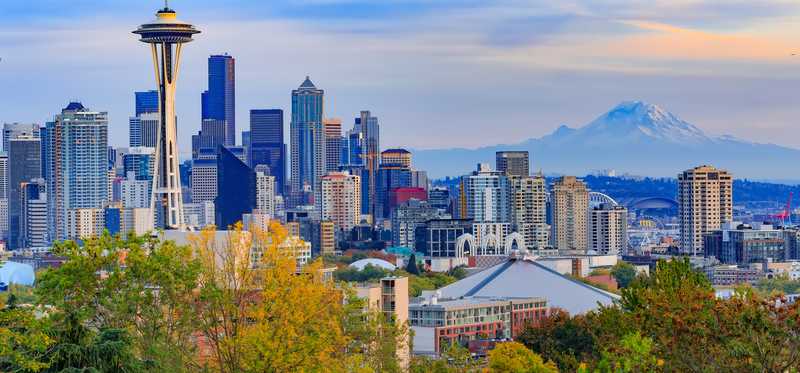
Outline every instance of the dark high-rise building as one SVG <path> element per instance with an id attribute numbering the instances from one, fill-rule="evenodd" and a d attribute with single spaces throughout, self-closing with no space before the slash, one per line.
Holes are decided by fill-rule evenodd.
<path id="1" fill-rule="evenodd" d="M 360 162 L 364 167 L 364 176 L 367 188 L 362 190 L 366 203 L 362 203 L 362 212 L 376 217 L 376 191 L 378 166 L 380 163 L 380 129 L 378 118 L 371 115 L 371 111 L 361 111 L 359 117 L 355 118 L 354 128 L 349 134 L 351 141 L 356 140 L 360 142 L 359 147 L 360 153 L 351 155 L 351 162 L 353 157 L 360 158 Z M 357 135 L 354 140 L 353 135 Z"/>
<path id="2" fill-rule="evenodd" d="M 275 177 L 276 185 L 276 192 L 279 194 L 284 194 L 284 187 L 286 183 L 286 145 L 284 142 L 284 117 L 283 110 L 279 109 L 250 110 L 250 120 L 249 143 L 247 147 L 249 164 L 254 170 L 256 166 L 263 165 L 269 167 L 269 174 Z"/>
<path id="3" fill-rule="evenodd" d="M 401 188 L 406 188 L 411 186 L 411 170 L 399 164 L 382 164 L 378 170 L 375 191 L 375 220 L 391 218 L 391 210 L 390 195 L 392 191 Z"/>
<path id="4" fill-rule="evenodd" d="M 341 127 L 342 123 L 340 119 L 336 118 L 328 118 L 323 121 L 325 134 L 326 148 L 326 171 L 331 172 L 338 171 L 341 161 L 342 135 Z"/>
<path id="5" fill-rule="evenodd" d="M 233 146 L 233 144 L 229 145 L 225 144 L 226 121 L 215 119 L 203 119 L 202 121 L 200 135 L 200 148 L 216 149 L 220 146 L 226 145 L 227 146 Z"/>
<path id="6" fill-rule="evenodd" d="M 38 124 L 32 123 L 5 123 L 3 126 L 3 151 L 8 152 L 9 148 L 9 140 L 21 136 L 30 136 L 38 138 L 40 137 L 40 128 Z"/>
<path id="7" fill-rule="evenodd" d="M 21 184 L 41 177 L 42 168 L 41 161 L 41 149 L 40 138 L 31 136 L 19 136 L 9 140 L 8 160 L 9 164 L 8 180 L 9 184 L 8 191 L 9 237 L 9 248 L 14 249 L 19 248 L 21 244 L 22 233 L 21 230 L 22 226 L 21 221 L 22 211 Z"/>
<path id="8" fill-rule="evenodd" d="M 148 91 L 143 91 L 135 92 L 135 116 L 145 113 L 159 113 L 159 98 L 157 90 L 150 90 Z"/>
<path id="9" fill-rule="evenodd" d="M 303 83 L 296 89 L 292 91 L 292 117 L 290 125 L 291 159 L 291 191 L 290 206 L 298 205 L 301 201 L 305 190 L 318 191 L 321 178 L 326 172 L 325 158 L 326 154 L 326 144 L 322 120 L 324 107 L 324 91 L 317 88 L 307 76 Z"/>
<path id="10" fill-rule="evenodd" d="M 498 151 L 496 154 L 496 170 L 507 176 L 513 176 L 524 177 L 530 175 L 529 158 L 529 151 Z"/>
<path id="11" fill-rule="evenodd" d="M 242 220 L 242 215 L 253 211 L 256 205 L 256 173 L 244 163 L 242 159 L 229 149 L 220 147 L 217 159 L 217 184 L 218 190 L 215 205 L 216 224 L 220 229 L 224 229 Z"/>
<path id="12" fill-rule="evenodd" d="M 428 201 L 431 206 L 444 211 L 451 212 L 452 214 L 451 205 L 451 199 L 450 192 L 447 188 L 443 187 L 433 187 L 428 192 Z"/>
<path id="13" fill-rule="evenodd" d="M 235 59 L 226 54 L 224 55 L 213 55 L 208 58 L 208 90 L 202 93 L 202 119 L 214 119 L 224 121 L 224 138 L 223 144 L 227 146 L 234 146 L 236 141 L 235 108 Z"/>
<path id="14" fill-rule="evenodd" d="M 435 219 L 427 221 L 424 225 L 417 225 L 415 229 L 415 250 L 423 253 L 427 256 L 436 257 L 457 257 L 457 239 L 466 233 L 473 234 L 473 221 L 470 219 Z"/>

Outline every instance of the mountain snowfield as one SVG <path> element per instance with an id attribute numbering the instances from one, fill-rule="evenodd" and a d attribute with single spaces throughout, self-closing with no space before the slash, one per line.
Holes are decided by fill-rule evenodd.
<path id="1" fill-rule="evenodd" d="M 541 170 L 549 174 L 566 174 L 583 175 L 599 169 L 613 169 L 620 173 L 627 173 L 644 176 L 674 177 L 681 171 L 702 164 L 708 164 L 727 169 L 737 178 L 787 180 L 800 178 L 800 150 L 769 144 L 760 144 L 728 136 L 710 136 L 697 127 L 656 105 L 640 101 L 625 101 L 585 126 L 576 129 L 565 126 L 560 127 L 550 134 L 537 139 L 530 139 L 519 144 L 490 146 L 474 149 L 413 150 L 416 169 L 427 170 L 430 177 L 458 176 L 471 172 L 480 161 L 494 164 L 495 152 L 502 150 L 528 150 L 531 155 L 531 171 Z"/>

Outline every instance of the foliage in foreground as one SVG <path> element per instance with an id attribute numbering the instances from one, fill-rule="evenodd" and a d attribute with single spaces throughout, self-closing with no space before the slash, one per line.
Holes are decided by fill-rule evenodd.
<path id="1" fill-rule="evenodd" d="M 405 341 L 409 331 L 402 325 L 396 325 L 378 312 L 364 312 L 366 304 L 353 296 L 351 290 L 323 280 L 319 262 L 310 264 L 298 275 L 293 257 L 278 246 L 286 236 L 286 230 L 274 224 L 268 231 L 234 229 L 221 244 L 210 230 L 198 233 L 186 247 L 145 237 L 129 237 L 125 240 L 107 235 L 87 241 L 82 248 L 71 242 L 56 245 L 55 251 L 68 259 L 61 267 L 48 270 L 41 274 L 35 290 L 36 306 L 21 308 L 9 302 L 0 310 L 0 371 L 23 372 L 192 372 L 196 371 L 231 372 L 293 371 L 394 372 L 401 370 L 395 354 L 398 341 Z"/>
<path id="2" fill-rule="evenodd" d="M 800 368 L 800 304 L 786 304 L 781 298 L 762 298 L 748 288 L 739 289 L 732 298 L 725 300 L 716 298 L 713 290 L 704 275 L 692 269 L 688 261 L 659 262 L 656 271 L 649 277 L 638 277 L 622 290 L 622 298 L 618 305 L 602 308 L 596 312 L 571 317 L 562 312 L 555 312 L 537 328 L 528 328 L 519 340 L 547 360 L 553 360 L 562 371 L 609 372 L 669 371 L 701 372 L 718 371 L 746 371 L 783 372 Z"/>

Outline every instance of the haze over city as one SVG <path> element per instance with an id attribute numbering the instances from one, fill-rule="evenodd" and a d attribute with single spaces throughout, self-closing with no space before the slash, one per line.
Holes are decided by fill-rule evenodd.
<path id="1" fill-rule="evenodd" d="M 796 135 L 800 1 L 617 0 L 549 1 L 501 0 L 300 0 L 296 1 L 216 0 L 2 0 L 0 7 L 0 136 L 0 372 L 196 372 L 477 373 L 800 372 L 800 140 Z"/>
<path id="2" fill-rule="evenodd" d="M 800 108 L 794 101 L 800 77 L 800 58 L 794 56 L 800 4 L 790 1 L 529 1 L 397 1 L 321 0 L 264 2 L 248 1 L 174 1 L 183 16 L 202 26 L 205 34 L 185 50 L 177 102 L 182 158 L 188 158 L 189 136 L 200 127 L 200 94 L 206 87 L 206 55 L 228 52 L 237 58 L 237 115 L 243 124 L 250 108 L 289 107 L 289 91 L 299 85 L 307 74 L 327 93 L 326 116 L 349 119 L 365 107 L 381 118 L 385 145 L 415 148 L 474 147 L 497 144 L 511 144 L 548 134 L 562 124 L 580 127 L 624 100 L 644 100 L 661 106 L 711 134 L 728 134 L 754 141 L 800 147 L 798 136 L 784 136 L 795 127 Z M 0 113 L 17 121 L 42 122 L 52 119 L 67 98 L 78 99 L 94 108 L 110 111 L 110 144 L 125 144 L 133 90 L 154 89 L 151 71 L 141 68 L 151 61 L 130 31 L 159 1 L 70 1 L 40 0 L 36 1 L 3 1 L 0 6 L 0 80 L 15 88 L 0 92 Z"/>

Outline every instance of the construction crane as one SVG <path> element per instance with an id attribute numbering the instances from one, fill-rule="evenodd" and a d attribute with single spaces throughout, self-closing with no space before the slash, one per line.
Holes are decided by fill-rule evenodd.
<path id="1" fill-rule="evenodd" d="M 788 226 L 792 224 L 791 216 L 792 216 L 791 208 L 791 204 L 793 196 L 793 192 L 790 192 L 787 201 L 786 205 L 784 209 L 781 213 L 771 216 L 771 218 L 775 219 L 783 225 Z"/>

